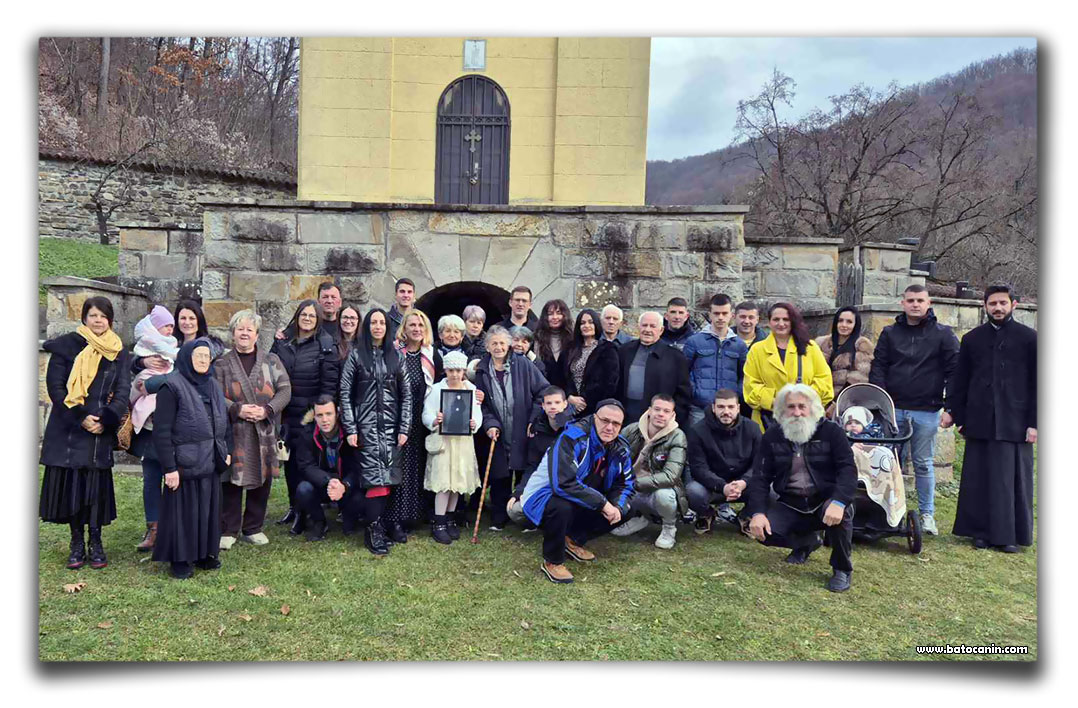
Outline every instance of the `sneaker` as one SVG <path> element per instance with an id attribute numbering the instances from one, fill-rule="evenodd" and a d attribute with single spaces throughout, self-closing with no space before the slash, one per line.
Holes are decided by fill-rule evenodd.
<path id="1" fill-rule="evenodd" d="M 567 554 L 575 560 L 582 562 L 587 562 L 594 561 L 596 557 L 594 553 L 577 544 L 567 536 L 565 539 L 565 549 Z"/>
<path id="2" fill-rule="evenodd" d="M 504 527 L 502 526 L 495 525 L 491 525 L 490 527 L 489 525 L 489 530 L 493 532 L 498 532 L 502 531 Z"/>
<path id="3" fill-rule="evenodd" d="M 251 535 L 243 535 L 242 537 L 245 542 L 258 546 L 269 544 L 269 538 L 263 532 L 259 532 Z"/>
<path id="4" fill-rule="evenodd" d="M 661 549 L 670 549 L 676 544 L 676 524 L 670 523 L 663 523 L 662 530 L 654 545 Z"/>
<path id="5" fill-rule="evenodd" d="M 527 526 L 529 527 L 524 527 L 521 531 L 521 533 L 532 533 L 538 530 L 538 528 L 533 526 Z"/>
<path id="6" fill-rule="evenodd" d="M 738 514 L 729 504 L 725 503 L 719 505 L 716 511 L 716 515 L 719 520 L 731 525 L 738 525 Z"/>
<path id="7" fill-rule="evenodd" d="M 220 550 L 230 550 L 236 542 L 236 537 L 232 536 L 221 536 L 220 540 L 219 545 Z"/>
<path id="8" fill-rule="evenodd" d="M 927 514 L 922 514 L 921 516 L 922 530 L 926 533 L 932 535 L 938 535 L 938 530 L 936 522 L 933 515 Z"/>
<path id="9" fill-rule="evenodd" d="M 649 522 L 644 516 L 636 516 L 614 528 L 610 533 L 615 536 L 622 537 L 629 536 L 647 527 Z"/>
<path id="10" fill-rule="evenodd" d="M 553 564 L 544 561 L 540 569 L 545 573 L 549 580 L 555 583 L 564 584 L 573 582 L 573 576 L 563 564 Z"/>
<path id="11" fill-rule="evenodd" d="M 833 574 L 826 585 L 827 589 L 832 592 L 844 592 L 850 589 L 852 572 L 847 572 L 834 569 Z"/>

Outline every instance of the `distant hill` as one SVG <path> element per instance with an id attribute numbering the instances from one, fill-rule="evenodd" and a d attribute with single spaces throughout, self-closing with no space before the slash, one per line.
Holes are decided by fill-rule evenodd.
<path id="1" fill-rule="evenodd" d="M 995 116 L 997 121 L 993 128 L 993 142 L 1003 150 L 1036 157 L 1037 141 L 1037 62 L 1035 50 L 1019 49 L 1014 52 L 971 64 L 959 71 L 909 88 L 919 94 L 926 114 L 937 101 L 956 90 L 973 93 L 987 113 Z M 736 202 L 757 173 L 749 159 L 735 159 L 745 151 L 746 144 L 738 144 L 700 155 L 669 161 L 647 161 L 646 203 L 657 205 L 719 204 Z"/>

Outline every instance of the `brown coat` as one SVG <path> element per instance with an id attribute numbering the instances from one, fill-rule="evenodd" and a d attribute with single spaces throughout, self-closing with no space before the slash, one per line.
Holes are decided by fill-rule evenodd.
<path id="1" fill-rule="evenodd" d="M 275 354 L 256 349 L 256 360 L 249 377 L 245 374 L 237 352 L 233 348 L 214 363 L 215 376 L 229 405 L 229 416 L 232 423 L 234 442 L 230 471 L 230 483 L 248 489 L 260 488 L 268 478 L 280 476 L 277 456 L 277 430 L 281 414 L 291 398 L 291 386 L 285 367 Z M 274 415 L 253 423 L 238 417 L 240 407 L 245 404 L 267 405 Z"/>
<path id="2" fill-rule="evenodd" d="M 866 337 L 862 336 L 856 341 L 855 352 L 855 365 L 851 364 L 849 353 L 840 354 L 831 365 L 834 391 L 835 397 L 847 385 L 857 383 L 867 383 L 874 354 L 874 344 Z M 825 358 L 829 360 L 832 352 L 831 334 L 816 338 L 816 342 L 820 347 Z"/>

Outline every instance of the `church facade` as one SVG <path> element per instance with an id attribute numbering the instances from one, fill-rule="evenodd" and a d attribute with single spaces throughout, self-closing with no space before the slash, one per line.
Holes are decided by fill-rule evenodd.
<path id="1" fill-rule="evenodd" d="M 636 205 L 644 204 L 650 38 L 386 38 L 304 38 L 301 43 L 298 200 L 481 204 Z"/>

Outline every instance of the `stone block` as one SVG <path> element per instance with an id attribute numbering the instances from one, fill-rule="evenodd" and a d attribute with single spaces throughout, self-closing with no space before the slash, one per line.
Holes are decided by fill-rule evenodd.
<path id="1" fill-rule="evenodd" d="M 119 275 L 131 278 L 140 278 L 142 275 L 142 268 L 140 254 L 122 249 L 118 252 L 118 261 Z"/>
<path id="2" fill-rule="evenodd" d="M 636 230 L 636 247 L 641 248 L 675 250 L 685 250 L 687 246 L 687 231 L 685 222 L 671 221 L 660 221 L 640 225 Z"/>
<path id="3" fill-rule="evenodd" d="M 829 246 L 813 246 L 791 245 L 782 247 L 782 259 L 784 268 L 799 270 L 837 270 L 837 247 Z"/>
<path id="4" fill-rule="evenodd" d="M 208 208 L 203 214 L 203 234 L 206 241 L 222 241 L 229 239 L 228 220 L 229 222 L 228 213 L 223 211 L 214 211 Z"/>
<path id="5" fill-rule="evenodd" d="M 575 307 L 588 307 L 600 309 L 607 304 L 616 304 L 622 307 L 627 307 L 632 301 L 632 284 L 625 282 L 619 282 L 607 280 L 582 280 L 576 282 L 574 302 Z"/>
<path id="6" fill-rule="evenodd" d="M 289 275 L 252 272 L 232 272 L 229 277 L 229 295 L 232 300 L 283 300 L 288 297 L 290 288 L 290 279 Z"/>
<path id="7" fill-rule="evenodd" d="M 318 288 L 321 283 L 328 279 L 324 276 L 292 275 L 289 280 L 289 286 L 288 299 L 294 301 L 299 301 L 307 299 L 317 299 Z"/>
<path id="8" fill-rule="evenodd" d="M 658 278 L 662 276 L 662 264 L 657 254 L 649 252 L 631 251 L 633 252 L 615 251 L 611 257 L 611 273 L 613 277 L 625 277 Z"/>
<path id="9" fill-rule="evenodd" d="M 488 254 L 490 243 L 490 239 L 486 237 L 468 236 L 460 236 L 459 244 L 460 280 L 465 281 L 481 281 L 483 270 Z"/>
<path id="10" fill-rule="evenodd" d="M 561 250 L 550 238 L 542 238 L 534 246 L 516 275 L 514 284 L 524 284 L 531 288 L 533 293 L 542 291 L 554 280 L 559 276 L 562 255 Z"/>
<path id="11" fill-rule="evenodd" d="M 881 270 L 896 272 L 908 272 L 910 268 L 912 252 L 903 250 L 882 250 L 877 252 L 880 254 L 880 261 L 879 265 Z"/>
<path id="12" fill-rule="evenodd" d="M 168 231 L 153 229 L 133 229 L 121 228 L 119 241 L 121 250 L 167 253 L 169 245 Z"/>
<path id="13" fill-rule="evenodd" d="M 562 257 L 562 275 L 566 276 L 589 277 L 605 277 L 607 273 L 609 257 L 607 251 L 596 249 L 587 249 L 585 250 L 564 250 Z"/>
<path id="14" fill-rule="evenodd" d="M 448 234 L 433 234 L 422 231 L 412 234 L 409 238 L 416 254 L 423 267 L 437 286 L 443 285 L 461 280 L 461 270 L 459 236 Z"/>
<path id="15" fill-rule="evenodd" d="M 364 213 L 326 213 L 298 214 L 298 239 L 300 243 L 376 244 L 384 243 L 383 221 L 380 215 Z"/>
<path id="16" fill-rule="evenodd" d="M 702 278 L 704 271 L 704 260 L 705 254 L 679 253 L 663 253 L 662 257 L 662 277 L 682 277 L 696 279 Z M 650 254 L 657 257 L 657 254 Z"/>
<path id="17" fill-rule="evenodd" d="M 730 251 L 726 252 L 710 253 L 706 254 L 706 276 L 707 280 L 735 279 L 740 277 L 742 272 L 742 254 L 738 251 Z"/>
<path id="18" fill-rule="evenodd" d="M 46 321 L 52 323 L 67 318 L 67 307 L 65 299 L 53 289 L 49 288 L 46 294 Z"/>
<path id="19" fill-rule="evenodd" d="M 386 278 L 383 286 L 372 290 L 373 297 L 380 298 L 387 298 L 389 303 L 393 301 L 394 283 L 396 278 L 403 277 L 409 277 L 414 281 L 417 296 L 435 288 L 433 281 L 429 278 L 423 265 L 415 251 L 410 239 L 402 234 L 393 233 L 388 236 L 388 255 L 386 265 Z"/>
<path id="20" fill-rule="evenodd" d="M 205 251 L 205 263 L 206 267 L 221 269 L 252 269 L 257 267 L 259 257 L 257 244 L 243 243 L 237 243 L 230 241 L 211 241 L 206 244 Z"/>
<path id="21" fill-rule="evenodd" d="M 588 219 L 585 224 L 586 239 L 585 245 L 607 249 L 626 250 L 631 249 L 633 242 L 633 226 L 625 222 L 619 221 L 609 221 L 594 219 Z"/>
<path id="22" fill-rule="evenodd" d="M 229 276 L 228 272 L 213 270 L 204 270 L 202 280 L 202 298 L 207 299 L 219 300 L 227 298 L 228 288 L 228 280 Z"/>
<path id="23" fill-rule="evenodd" d="M 762 246 L 758 247 L 748 246 L 742 250 L 742 270 L 779 270 L 782 266 L 782 260 L 781 249 L 771 246 Z"/>
<path id="24" fill-rule="evenodd" d="M 285 213 L 244 213 L 232 214 L 229 223 L 228 233 L 231 238 L 243 241 L 273 242 L 282 243 L 296 241 L 296 215 Z"/>
<path id="25" fill-rule="evenodd" d="M 741 279 L 730 279 L 721 281 L 706 283 L 695 283 L 693 287 L 693 297 L 689 300 L 695 309 L 704 312 L 708 312 L 710 299 L 715 295 L 721 293 L 728 295 L 735 305 L 744 299 Z"/>
<path id="26" fill-rule="evenodd" d="M 248 301 L 226 300 L 204 300 L 202 304 L 202 308 L 209 327 L 222 327 L 226 328 L 230 319 L 235 313 L 245 309 L 252 309 L 255 303 Z M 226 337 L 225 341 L 229 341 Z"/>
<path id="27" fill-rule="evenodd" d="M 569 248 L 577 248 L 580 244 L 585 232 L 583 219 L 574 217 L 551 217 L 550 221 L 551 233 L 555 244 L 560 247 Z"/>
<path id="28" fill-rule="evenodd" d="M 776 297 L 791 298 L 795 299 L 817 297 L 820 293 L 823 276 L 816 273 L 794 272 L 768 272 L 763 273 L 764 296 L 771 298 Z"/>
<path id="29" fill-rule="evenodd" d="M 340 278 L 339 284 L 343 303 L 356 306 L 366 304 L 370 298 L 370 294 L 366 283 L 364 277 L 358 276 L 347 276 Z"/>
<path id="30" fill-rule="evenodd" d="M 173 254 L 141 253 L 142 263 L 142 277 L 149 279 L 158 279 L 163 278 L 176 279 L 180 278 L 191 279 L 201 279 L 199 256 L 190 254 Z"/>
<path id="31" fill-rule="evenodd" d="M 642 281 L 635 284 L 635 295 L 634 306 L 638 308 L 665 310 L 667 303 L 672 297 L 680 297 L 688 299 L 693 297 L 692 281 L 682 280 L 665 279 L 654 281 Z"/>
<path id="32" fill-rule="evenodd" d="M 349 273 L 369 273 L 385 268 L 385 249 L 381 246 L 330 246 L 312 245 L 307 248 L 307 272 L 318 273 L 338 274 Z"/>
<path id="33" fill-rule="evenodd" d="M 468 235 L 537 236 L 545 236 L 550 234 L 550 223 L 547 216 L 535 214 L 512 214 L 462 213 L 432 213 L 428 221 L 428 231 L 439 233 L 452 233 Z"/>
<path id="34" fill-rule="evenodd" d="M 688 224 L 687 232 L 688 249 L 692 251 L 706 251 L 729 250 L 736 247 L 737 237 L 737 225 L 731 222 L 720 222 L 718 223 Z"/>
<path id="35" fill-rule="evenodd" d="M 956 453 L 956 444 L 954 428 L 939 428 L 936 434 L 934 463 L 937 465 L 951 465 L 955 461 Z"/>
<path id="36" fill-rule="evenodd" d="M 541 312 L 543 307 L 548 301 L 558 299 L 562 300 L 571 307 L 575 301 L 575 295 L 576 281 L 568 278 L 559 278 L 552 281 L 546 288 L 534 294 L 532 310 L 536 312 Z"/>
<path id="37" fill-rule="evenodd" d="M 84 303 L 93 293 L 86 291 L 77 291 L 73 292 L 69 292 L 64 296 L 63 300 L 66 306 L 66 312 L 64 316 L 66 320 L 77 324 L 81 322 L 81 310 Z"/>
<path id="38" fill-rule="evenodd" d="M 865 296 L 871 296 L 891 298 L 895 297 L 896 281 L 896 277 L 892 274 L 888 274 L 877 271 L 869 271 L 864 273 L 864 287 L 863 292 Z"/>
<path id="39" fill-rule="evenodd" d="M 425 212 L 397 211 L 392 211 L 388 213 L 388 226 L 389 230 L 399 232 L 414 232 L 426 229 L 428 225 L 429 215 Z"/>
<path id="40" fill-rule="evenodd" d="M 535 238 L 505 237 L 490 238 L 489 250 L 482 276 L 482 281 L 507 289 L 513 287 L 517 276 L 537 241 Z"/>
<path id="41" fill-rule="evenodd" d="M 867 270 L 879 270 L 881 263 L 881 250 L 876 248 L 871 248 L 861 247 L 861 254 L 862 266 Z"/>
<path id="42" fill-rule="evenodd" d="M 199 254 L 202 252 L 204 245 L 204 238 L 202 233 L 194 231 L 186 231 L 174 230 L 168 232 L 168 247 L 169 253 L 174 254 L 184 253 Z"/>
<path id="43" fill-rule="evenodd" d="M 305 247 L 295 245 L 275 245 L 265 244 L 260 247 L 260 254 L 258 266 L 262 271 L 302 271 L 305 267 Z"/>
<path id="44" fill-rule="evenodd" d="M 743 271 L 741 281 L 743 296 L 746 298 L 754 298 L 759 294 L 760 288 L 760 274 L 752 271 Z"/>

